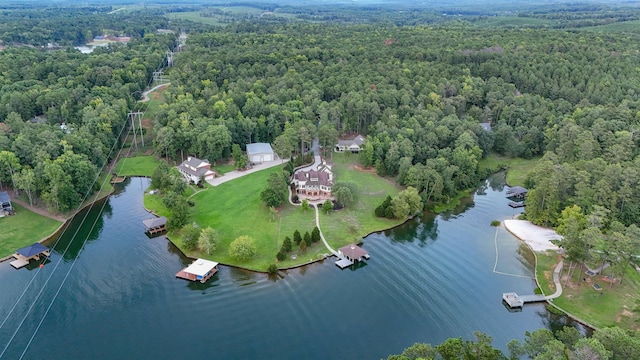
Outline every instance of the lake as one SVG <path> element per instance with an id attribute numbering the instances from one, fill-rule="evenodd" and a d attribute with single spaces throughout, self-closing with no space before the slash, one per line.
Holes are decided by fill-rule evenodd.
<path id="1" fill-rule="evenodd" d="M 151 217 L 142 207 L 142 197 L 149 179 L 132 178 L 113 196 L 78 214 L 56 245 L 49 262 L 42 268 L 14 270 L 7 262 L 0 263 L 0 349 L 4 359 L 35 358 L 58 359 L 170 359 L 199 357 L 244 359 L 251 358 L 307 359 L 346 358 L 381 359 L 419 341 L 437 344 L 450 337 L 472 339 L 474 330 L 485 332 L 492 336 L 496 347 L 505 350 L 507 342 L 514 338 L 522 340 L 525 332 L 543 328 L 555 328 L 571 322 L 564 316 L 551 315 L 542 304 L 526 305 L 521 312 L 509 312 L 501 302 L 502 292 L 533 293 L 533 255 L 525 246 L 502 228 L 490 227 L 490 221 L 511 218 L 522 210 L 509 208 L 504 192 L 504 174 L 496 174 L 482 184 L 471 198 L 467 199 L 455 211 L 413 219 L 400 227 L 365 237 L 363 247 L 372 255 L 367 265 L 342 271 L 334 265 L 335 258 L 272 276 L 221 266 L 219 272 L 205 284 L 176 279 L 174 274 L 191 262 L 163 237 L 146 238 L 142 221 Z"/>

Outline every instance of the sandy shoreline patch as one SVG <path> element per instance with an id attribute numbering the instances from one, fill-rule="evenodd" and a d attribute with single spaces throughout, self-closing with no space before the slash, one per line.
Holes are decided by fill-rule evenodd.
<path id="1" fill-rule="evenodd" d="M 549 250 L 558 250 L 559 247 L 550 242 L 553 240 L 558 240 L 562 238 L 559 234 L 552 229 L 546 228 L 533 224 L 526 220 L 509 219 L 503 221 L 505 228 L 515 236 L 526 243 L 533 251 L 538 252 Z"/>

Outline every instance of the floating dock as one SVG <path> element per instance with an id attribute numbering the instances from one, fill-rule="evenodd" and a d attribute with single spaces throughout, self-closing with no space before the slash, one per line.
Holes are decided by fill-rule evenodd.
<path id="1" fill-rule="evenodd" d="M 523 202 L 509 202 L 508 205 L 509 206 L 513 208 L 519 208 L 524 207 L 527 205 Z"/>

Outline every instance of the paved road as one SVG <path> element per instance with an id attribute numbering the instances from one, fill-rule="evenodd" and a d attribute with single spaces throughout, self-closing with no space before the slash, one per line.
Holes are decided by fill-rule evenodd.
<path id="1" fill-rule="evenodd" d="M 223 183 L 236 179 L 254 172 L 270 168 L 276 166 L 281 165 L 289 160 L 288 159 L 284 160 L 285 161 L 278 159 L 276 160 L 255 165 L 250 169 L 245 170 L 241 171 L 236 170 L 228 172 L 221 176 L 206 181 L 213 186 L 217 186 Z"/>

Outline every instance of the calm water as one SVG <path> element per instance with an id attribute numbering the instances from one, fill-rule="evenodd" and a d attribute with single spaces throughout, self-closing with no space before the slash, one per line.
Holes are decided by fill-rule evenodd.
<path id="1" fill-rule="evenodd" d="M 397 229 L 366 237 L 364 246 L 372 256 L 369 264 L 354 270 L 339 270 L 331 261 L 285 272 L 275 277 L 223 267 L 207 284 L 191 283 L 174 277 L 175 273 L 189 263 L 165 238 L 147 239 L 141 221 L 149 217 L 142 206 L 142 195 L 149 181 L 136 177 L 125 184 L 126 188 L 92 210 L 80 215 L 56 246 L 50 262 L 43 269 L 15 270 L 6 262 L 0 264 L 0 322 L 4 321 L 23 292 L 24 296 L 0 330 L 0 353 L 11 340 L 2 359 L 18 359 L 25 350 L 24 358 L 69 359 L 175 359 L 202 356 L 235 359 L 260 358 L 298 359 L 355 358 L 379 359 L 417 342 L 439 343 L 449 337 L 472 338 L 475 329 L 493 336 L 495 346 L 505 350 L 509 339 L 523 339 L 524 331 L 563 325 L 567 319 L 550 315 L 543 305 L 527 305 L 522 312 L 508 312 L 500 301 L 502 292 L 532 293 L 532 256 L 514 237 L 489 225 L 491 220 L 510 218 L 520 211 L 509 208 L 503 192 L 502 176 L 494 176 L 479 188 L 475 196 L 453 213 L 416 219 Z M 518 276 L 501 275 L 493 272 L 495 264 L 496 270 Z M 80 249 L 83 239 L 88 239 L 84 248 Z"/>

